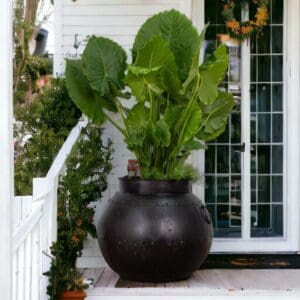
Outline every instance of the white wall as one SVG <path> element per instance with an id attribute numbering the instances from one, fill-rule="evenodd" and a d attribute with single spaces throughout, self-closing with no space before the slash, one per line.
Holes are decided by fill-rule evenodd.
<path id="1" fill-rule="evenodd" d="M 88 35 L 101 35 L 112 39 L 120 44 L 126 51 L 128 55 L 130 64 L 130 50 L 133 44 L 135 36 L 140 26 L 152 15 L 161 11 L 168 10 L 174 8 L 186 13 L 190 18 L 192 9 L 192 0 L 75 0 L 56 0 L 54 16 L 55 31 L 54 74 L 60 75 L 64 73 L 65 64 L 64 58 L 76 58 L 81 54 L 85 46 L 85 41 Z M 102 205 L 115 193 L 118 188 L 118 177 L 126 175 L 127 171 L 127 160 L 134 157 L 126 148 L 121 135 L 109 125 L 105 126 L 104 138 L 110 138 L 113 142 L 114 151 L 113 158 L 113 170 L 109 176 L 109 186 L 105 193 L 101 204 L 97 204 L 96 214 L 95 218 L 97 223 L 101 210 Z M 100 265 L 104 262 L 99 258 L 100 253 L 97 244 L 90 240 L 85 243 L 84 258 L 79 260 L 79 266 L 84 267 L 95 267 Z M 77 50 L 73 47 L 76 33 L 80 44 Z"/>

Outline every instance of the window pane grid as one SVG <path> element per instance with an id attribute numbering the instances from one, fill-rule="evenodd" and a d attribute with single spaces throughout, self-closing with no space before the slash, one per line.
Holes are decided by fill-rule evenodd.
<path id="1" fill-rule="evenodd" d="M 282 164 L 283 156 L 283 134 L 282 130 L 283 124 L 282 97 L 282 88 L 283 84 L 282 77 L 282 60 L 283 55 L 282 38 L 283 24 L 272 24 L 273 6 L 281 5 L 282 1 L 274 1 L 270 1 L 271 17 L 271 23 L 268 29 L 267 38 L 269 38 L 270 42 L 257 39 L 251 41 L 255 47 L 251 47 L 251 138 L 251 237 L 281 236 L 283 231 L 282 224 L 282 215 L 283 211 L 282 202 L 282 186 L 283 168 Z M 274 34 L 279 35 L 275 41 Z M 278 12 L 276 12 L 276 18 L 278 18 Z"/>
<path id="2" fill-rule="evenodd" d="M 283 212 L 282 190 L 283 174 L 283 154 L 284 148 L 282 127 L 284 118 L 282 99 L 284 82 L 282 73 L 283 57 L 283 0 L 271 0 L 270 5 L 270 24 L 265 27 L 264 34 L 260 39 L 251 39 L 250 46 L 251 52 L 250 56 L 251 116 L 251 174 L 253 178 L 251 182 L 251 237 L 261 237 L 282 236 L 283 228 L 282 220 Z M 205 201 L 212 216 L 215 229 L 215 237 L 241 237 L 241 154 L 238 149 L 241 145 L 241 119 L 240 106 L 238 105 L 230 117 L 226 131 L 217 139 L 208 144 L 208 149 L 205 154 Z M 211 22 L 206 34 L 206 43 L 205 53 L 211 53 L 216 47 L 216 38 L 218 34 L 227 33 L 221 14 L 223 2 L 219 0 L 207 1 L 205 3 L 205 22 Z M 229 70 L 225 80 L 222 84 L 222 89 L 233 92 L 236 100 L 240 104 L 240 83 L 233 81 Z M 230 51 L 237 51 L 229 47 L 230 60 L 235 59 Z M 250 13 L 254 13 L 250 4 Z"/>

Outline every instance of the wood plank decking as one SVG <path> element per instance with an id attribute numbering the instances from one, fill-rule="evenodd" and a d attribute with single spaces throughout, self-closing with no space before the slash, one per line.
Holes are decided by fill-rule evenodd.
<path id="1" fill-rule="evenodd" d="M 118 275 L 108 268 L 90 269 L 84 269 L 84 278 L 92 278 L 94 282 L 94 288 L 88 289 L 88 296 L 87 300 L 108 299 L 129 299 L 134 296 L 146 297 L 144 296 L 157 297 L 154 299 L 159 299 L 159 297 L 166 297 L 166 299 L 182 297 L 192 297 L 201 296 L 201 300 L 203 300 L 213 296 L 217 299 L 223 299 L 217 297 L 231 296 L 237 299 L 244 297 L 255 298 L 259 296 L 263 299 L 272 299 L 278 296 L 278 299 L 300 299 L 300 269 L 251 270 L 244 269 L 238 270 L 234 269 L 213 269 L 199 270 L 194 273 L 192 277 L 185 281 L 162 283 L 137 282 L 120 279 Z"/>

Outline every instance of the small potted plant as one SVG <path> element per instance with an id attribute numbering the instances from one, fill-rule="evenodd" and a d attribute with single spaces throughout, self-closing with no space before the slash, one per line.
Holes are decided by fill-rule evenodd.
<path id="1" fill-rule="evenodd" d="M 88 284 L 84 283 L 84 281 L 81 273 L 76 269 L 70 269 L 62 278 L 65 284 L 65 289 L 61 294 L 60 293 L 59 300 L 82 300 L 86 298 L 86 294 L 83 290 L 88 288 Z"/>
<path id="2" fill-rule="evenodd" d="M 202 264 L 211 246 L 213 233 L 209 214 L 204 205 L 192 192 L 192 181 L 197 178 L 197 173 L 193 167 L 185 163 L 192 151 L 205 149 L 205 142 L 214 139 L 224 131 L 228 117 L 234 105 L 232 96 L 218 89 L 219 84 L 225 75 L 228 65 L 228 56 L 226 46 L 222 44 L 200 65 L 200 52 L 205 32 L 199 33 L 186 16 L 175 10 L 171 10 L 154 15 L 143 24 L 137 34 L 132 49 L 132 63 L 128 65 L 125 51 L 116 43 L 108 38 L 91 36 L 80 60 L 68 60 L 66 67 L 66 82 L 70 96 L 83 113 L 100 125 L 107 120 L 122 134 L 129 150 L 133 152 L 139 164 L 141 177 L 133 179 L 126 177 L 120 178 L 120 191 L 110 200 L 100 219 L 97 229 L 99 245 L 108 264 L 123 278 L 144 281 L 167 281 L 185 279 Z"/>

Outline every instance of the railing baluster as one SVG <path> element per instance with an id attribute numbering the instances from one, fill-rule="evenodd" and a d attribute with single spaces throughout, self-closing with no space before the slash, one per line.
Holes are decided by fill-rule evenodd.
<path id="1" fill-rule="evenodd" d="M 18 268 L 18 257 L 17 255 L 18 251 L 14 251 L 13 256 L 13 285 L 12 298 L 13 300 L 17 300 L 17 282 Z"/>
<path id="2" fill-rule="evenodd" d="M 24 280 L 25 284 L 25 292 L 24 299 L 27 300 L 31 300 L 30 296 L 31 276 L 32 259 L 31 246 L 31 232 L 25 241 L 25 276 Z"/>
<path id="3" fill-rule="evenodd" d="M 31 283 L 31 300 L 38 300 L 39 298 L 39 276 L 40 272 L 39 268 L 40 262 L 39 264 L 40 258 L 40 246 L 39 248 L 40 240 L 39 236 L 40 234 L 40 222 L 39 222 L 33 231 L 32 236 L 32 262 Z"/>
<path id="4" fill-rule="evenodd" d="M 24 300 L 24 243 L 22 243 L 19 248 L 18 251 L 18 285 L 17 287 L 18 291 L 18 295 L 17 299 L 20 300 Z"/>

